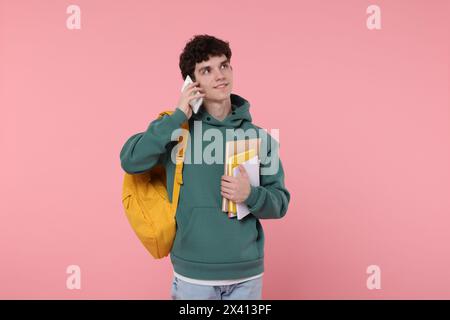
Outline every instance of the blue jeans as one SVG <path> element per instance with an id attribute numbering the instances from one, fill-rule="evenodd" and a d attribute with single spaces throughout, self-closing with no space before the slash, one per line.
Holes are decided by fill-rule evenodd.
<path id="1" fill-rule="evenodd" d="M 173 300 L 261 300 L 263 279 L 262 276 L 258 278 L 231 285 L 213 286 L 193 284 L 182 280 L 174 276 L 172 284 L 171 296 Z"/>

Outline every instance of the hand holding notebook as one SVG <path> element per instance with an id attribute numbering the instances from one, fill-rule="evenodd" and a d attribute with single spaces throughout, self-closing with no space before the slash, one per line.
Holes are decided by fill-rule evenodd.
<path id="1" fill-rule="evenodd" d="M 250 185 L 255 187 L 260 185 L 260 174 L 259 176 L 260 162 L 258 156 L 254 156 L 254 157 L 242 163 L 241 163 L 244 168 L 245 169 L 250 181 Z M 236 203 L 237 211 L 237 215 L 238 221 L 242 219 L 250 213 L 248 206 L 244 203 Z M 235 177 L 239 175 L 239 167 L 233 168 L 233 174 Z"/>
<path id="2" fill-rule="evenodd" d="M 257 170 L 257 181 L 259 181 L 259 152 L 261 140 L 259 137 L 255 139 L 240 140 L 232 141 L 228 141 L 226 145 L 224 174 L 230 176 L 236 176 L 234 173 L 235 168 L 239 172 L 239 165 L 247 162 L 252 165 L 247 168 L 251 171 L 253 181 L 256 181 L 255 172 Z M 237 204 L 223 196 L 222 211 L 227 212 L 229 218 L 237 217 Z M 245 217 L 245 210 L 242 205 L 240 211 L 242 213 L 241 218 Z"/>

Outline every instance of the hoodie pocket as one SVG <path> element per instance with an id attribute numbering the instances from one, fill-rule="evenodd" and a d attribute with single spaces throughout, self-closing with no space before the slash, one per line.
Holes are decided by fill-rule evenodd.
<path id="1" fill-rule="evenodd" d="M 210 263 L 232 263 L 249 261 L 259 259 L 257 244 L 258 232 L 256 225 L 256 217 L 249 215 L 240 221 L 235 218 L 229 219 L 227 214 L 217 207 L 194 207 L 189 215 L 185 224 L 179 225 L 177 232 L 180 236 L 176 238 L 176 246 L 174 246 L 174 254 L 183 259 L 197 262 Z"/>

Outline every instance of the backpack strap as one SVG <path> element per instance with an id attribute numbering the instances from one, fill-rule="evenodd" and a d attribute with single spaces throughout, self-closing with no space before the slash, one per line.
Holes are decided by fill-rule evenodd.
<path id="1" fill-rule="evenodd" d="M 189 125 L 187 120 L 182 125 L 183 130 L 178 140 L 178 144 L 180 145 L 178 152 L 176 156 L 176 165 L 173 184 L 172 203 L 171 202 L 173 216 L 175 217 L 178 204 L 179 195 L 180 191 L 180 187 L 183 183 L 182 173 L 184 160 L 185 156 L 185 152 L 189 135 Z M 174 111 L 164 111 L 159 114 L 159 118 L 165 115 L 171 115 Z"/>
<path id="2" fill-rule="evenodd" d="M 185 152 L 189 135 L 189 128 L 187 120 L 182 126 L 184 130 L 183 130 L 182 134 L 179 138 L 180 147 L 177 154 L 176 159 L 176 166 L 175 170 L 173 187 L 172 200 L 172 208 L 174 217 L 175 217 L 178 204 L 179 195 L 180 191 L 180 187 L 183 183 L 182 173 L 185 155 Z"/>

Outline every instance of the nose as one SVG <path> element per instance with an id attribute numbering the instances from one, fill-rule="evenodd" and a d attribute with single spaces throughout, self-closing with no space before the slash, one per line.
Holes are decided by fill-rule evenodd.
<path id="1" fill-rule="evenodd" d="M 220 69 L 216 69 L 215 72 L 215 77 L 216 81 L 219 81 L 225 79 L 225 77 L 223 73 Z"/>

